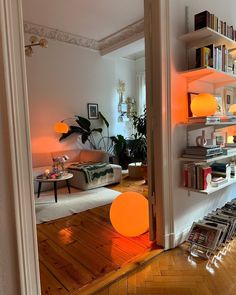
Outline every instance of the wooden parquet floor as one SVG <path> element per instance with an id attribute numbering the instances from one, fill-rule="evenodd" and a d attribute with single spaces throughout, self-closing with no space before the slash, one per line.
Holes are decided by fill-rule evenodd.
<path id="1" fill-rule="evenodd" d="M 140 268 L 131 274 L 98 292 L 95 292 L 96 295 L 128 295 L 134 294 L 147 295 L 151 294 L 160 295 L 236 295 L 236 240 L 234 243 L 230 251 L 213 265 L 208 268 L 206 260 L 196 258 L 190 259 L 187 249 L 187 245 L 183 244 L 175 249 L 164 252 L 159 255 L 146 265 L 140 269 Z"/>
<path id="2" fill-rule="evenodd" d="M 129 271 L 137 267 L 136 260 L 139 256 L 149 252 L 153 247 L 149 240 L 149 234 L 146 233 L 139 237 L 131 238 L 127 238 L 120 235 L 114 230 L 110 223 L 109 214 L 110 205 L 106 205 L 70 216 L 38 225 L 37 229 L 40 267 L 42 294 L 49 294 L 53 295 L 62 294 L 74 294 L 79 291 L 83 287 L 105 276 L 108 281 L 112 281 L 112 277 L 108 278 L 108 274 L 113 274 L 113 279 L 125 273 L 120 270 L 125 267 Z M 110 188 L 122 191 L 134 190 L 147 195 L 147 185 L 143 184 L 143 180 L 137 180 L 133 181 L 124 176 L 122 183 Z"/>

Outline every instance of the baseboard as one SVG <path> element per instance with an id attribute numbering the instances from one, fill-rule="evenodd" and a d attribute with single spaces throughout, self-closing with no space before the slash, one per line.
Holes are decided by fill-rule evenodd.
<path id="1" fill-rule="evenodd" d="M 183 231 L 177 234 L 173 233 L 172 233 L 165 235 L 165 250 L 171 249 L 176 247 L 184 242 L 186 239 L 191 227 L 188 227 Z"/>

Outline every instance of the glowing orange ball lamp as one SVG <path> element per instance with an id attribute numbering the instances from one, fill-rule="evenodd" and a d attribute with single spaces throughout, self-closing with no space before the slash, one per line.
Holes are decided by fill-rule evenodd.
<path id="1" fill-rule="evenodd" d="M 148 216 L 148 200 L 142 195 L 138 193 L 134 192 L 125 192 L 118 196 L 113 202 L 110 209 L 110 219 L 112 224 L 116 231 L 125 236 L 129 237 L 133 237 L 138 236 L 144 233 L 148 230 L 149 225 Z"/>
<path id="2" fill-rule="evenodd" d="M 193 114 L 193 115 L 198 117 L 203 116 L 209 116 L 214 115 L 217 109 L 217 102 L 215 97 L 211 94 L 206 93 L 202 93 L 196 96 L 195 96 L 191 103 L 190 107 Z"/>
<path id="3" fill-rule="evenodd" d="M 57 122 L 54 127 L 55 132 L 60 133 L 67 133 L 69 131 L 69 127 L 66 123 L 62 122 Z"/>

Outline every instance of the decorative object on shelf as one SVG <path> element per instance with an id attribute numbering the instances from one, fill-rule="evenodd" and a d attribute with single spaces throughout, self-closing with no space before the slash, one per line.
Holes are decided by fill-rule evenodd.
<path id="1" fill-rule="evenodd" d="M 110 219 L 112 224 L 116 231 L 125 236 L 130 237 L 135 237 L 140 235 L 144 233 L 148 230 L 149 225 L 148 218 L 148 200 L 142 195 L 136 192 L 126 192 L 119 195 L 113 202 L 110 209 Z"/>
<path id="2" fill-rule="evenodd" d="M 88 115 L 88 119 L 99 119 L 99 117 L 98 104 L 94 103 L 88 103 L 87 105 Z"/>
<path id="3" fill-rule="evenodd" d="M 222 146 L 220 147 L 224 147 L 227 141 L 227 132 L 221 131 L 217 131 L 213 133 L 213 137 L 215 138 L 216 144 L 217 145 Z"/>
<path id="4" fill-rule="evenodd" d="M 223 116 L 224 114 L 224 108 L 223 99 L 221 95 L 216 94 L 214 95 L 217 102 L 217 109 L 214 115 L 215 116 Z"/>
<path id="5" fill-rule="evenodd" d="M 201 116 L 209 116 L 214 115 L 217 109 L 217 102 L 215 97 L 211 94 L 205 93 L 201 93 L 194 97 L 191 103 L 190 107 L 193 114 L 193 115 L 198 117 Z"/>
<path id="6" fill-rule="evenodd" d="M 137 114 L 136 113 L 136 104 L 135 99 L 132 98 L 128 96 L 126 99 L 124 98 L 125 88 L 125 82 L 119 79 L 117 91 L 119 95 L 118 111 L 120 114 L 118 118 L 118 122 L 123 122 L 132 120 L 133 115 Z"/>
<path id="7" fill-rule="evenodd" d="M 193 115 L 192 111 L 191 110 L 191 106 L 190 108 L 191 104 L 191 103 L 194 98 L 195 97 L 200 93 L 189 92 L 187 93 L 188 97 L 188 117 L 192 117 Z"/>
<path id="8" fill-rule="evenodd" d="M 30 42 L 31 43 L 24 46 L 25 48 L 25 52 L 26 56 L 31 57 L 33 53 L 33 51 L 32 47 L 36 46 L 40 46 L 42 48 L 47 48 L 48 46 L 48 41 L 44 38 L 38 39 L 38 37 L 37 37 L 33 35 L 34 36 L 31 36 L 29 40 Z"/>
<path id="9" fill-rule="evenodd" d="M 224 98 L 223 100 L 225 113 L 226 115 L 229 111 L 230 113 L 230 107 L 233 103 L 233 88 L 225 88 L 224 91 Z"/>
<path id="10" fill-rule="evenodd" d="M 196 139 L 196 145 L 199 146 L 206 146 L 207 144 L 207 140 L 205 136 L 205 130 L 202 130 L 202 134 L 201 136 L 197 136 Z"/>

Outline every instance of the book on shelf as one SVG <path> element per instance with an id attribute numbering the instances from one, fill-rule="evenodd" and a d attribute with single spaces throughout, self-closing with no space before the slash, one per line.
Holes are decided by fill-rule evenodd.
<path id="1" fill-rule="evenodd" d="M 210 156 L 217 155 L 221 153 L 222 153 L 222 148 L 218 145 L 215 145 L 211 146 L 203 146 L 205 147 L 197 146 L 189 146 L 184 150 L 184 154 L 187 155 L 193 155 L 206 156 Z"/>
<path id="2" fill-rule="evenodd" d="M 208 166 L 204 163 L 196 163 L 193 162 L 189 163 L 184 163 L 183 168 L 183 183 L 184 187 L 186 187 L 201 190 L 205 190 L 209 186 L 211 179 L 211 174 L 212 170 L 210 166 Z"/>
<path id="3" fill-rule="evenodd" d="M 233 26 L 228 24 L 227 23 L 226 21 L 219 19 L 216 15 L 209 12 L 209 11 L 206 10 L 201 12 L 194 15 L 194 31 L 208 27 L 217 32 L 233 40 L 236 40 L 236 33 Z"/>

